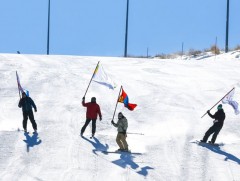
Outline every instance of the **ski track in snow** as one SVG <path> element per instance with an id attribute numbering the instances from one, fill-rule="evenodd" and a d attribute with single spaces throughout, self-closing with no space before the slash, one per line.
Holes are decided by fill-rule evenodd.
<path id="1" fill-rule="evenodd" d="M 114 180 L 118 181 L 147 180 L 155 181 L 162 180 L 181 181 L 190 180 L 209 180 L 213 181 L 240 180 L 240 145 L 239 132 L 240 122 L 230 106 L 223 105 L 227 116 L 224 126 L 218 137 L 217 142 L 225 144 L 219 148 L 194 144 L 192 141 L 201 139 L 206 131 L 212 124 L 212 120 L 207 115 L 201 119 L 202 114 L 225 94 L 230 89 L 235 85 L 236 91 L 235 96 L 236 100 L 240 101 L 240 71 L 239 73 L 240 63 L 238 59 L 234 59 L 232 54 L 226 54 L 211 58 L 184 61 L 176 60 L 132 59 L 105 57 L 52 56 L 28 55 L 18 55 L 0 54 L 0 175 L 1 180 L 36 180 L 40 181 L 51 180 L 72 180 L 106 181 Z M 99 60 L 107 73 L 118 85 L 117 90 L 113 91 L 92 82 L 86 97 L 88 102 L 92 96 L 97 97 L 97 101 L 101 107 L 104 120 L 97 122 L 96 138 L 90 139 L 91 131 L 91 122 L 86 130 L 83 139 L 80 135 L 80 130 L 85 121 L 85 108 L 80 104 L 94 69 Z M 121 84 L 128 95 L 131 103 L 137 103 L 138 107 L 132 112 L 124 108 L 122 104 L 118 104 L 117 112 L 122 111 L 129 121 L 129 133 L 143 133 L 144 135 L 128 134 L 127 140 L 130 148 L 133 152 L 141 152 L 143 155 L 125 154 L 105 154 L 98 150 L 117 150 L 115 139 L 117 131 L 111 124 L 112 116 Z M 18 128 L 22 129 L 22 112 L 17 106 L 19 99 L 15 74 L 17 69 L 23 87 L 28 89 L 38 108 L 38 112 L 34 114 L 40 133 L 36 136 L 32 135 L 32 127 L 28 121 L 29 136 L 24 135 L 23 131 L 17 131 Z"/>

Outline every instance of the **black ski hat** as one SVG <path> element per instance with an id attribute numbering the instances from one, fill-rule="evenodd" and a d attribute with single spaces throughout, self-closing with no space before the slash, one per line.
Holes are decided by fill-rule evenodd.
<path id="1" fill-rule="evenodd" d="M 91 100 L 92 103 L 96 103 L 96 97 L 92 97 Z"/>

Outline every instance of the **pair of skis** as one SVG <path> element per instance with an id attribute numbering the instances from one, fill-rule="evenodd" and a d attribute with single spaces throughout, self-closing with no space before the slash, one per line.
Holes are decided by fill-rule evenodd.
<path id="1" fill-rule="evenodd" d="M 23 134 L 30 134 L 30 132 L 19 128 L 17 130 L 19 133 L 21 131 L 25 133 Z M 32 134 L 38 134 L 38 132 L 37 131 L 33 131 Z"/>

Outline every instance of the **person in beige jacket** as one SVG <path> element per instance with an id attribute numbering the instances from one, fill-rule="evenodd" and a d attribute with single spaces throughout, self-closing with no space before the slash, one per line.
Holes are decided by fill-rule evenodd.
<path id="1" fill-rule="evenodd" d="M 117 130 L 118 132 L 116 139 L 116 141 L 119 147 L 118 151 L 129 151 L 128 149 L 128 145 L 126 141 L 127 134 L 126 133 L 128 126 L 128 122 L 126 118 L 121 112 L 119 112 L 118 117 L 118 122 L 116 123 L 114 123 L 113 119 L 111 122 L 113 125 L 114 126 L 118 128 Z"/>

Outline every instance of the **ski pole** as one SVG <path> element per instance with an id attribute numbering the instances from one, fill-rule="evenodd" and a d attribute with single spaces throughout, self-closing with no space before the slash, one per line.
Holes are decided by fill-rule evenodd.
<path id="1" fill-rule="evenodd" d="M 142 133 L 135 133 L 127 132 L 127 134 L 131 134 L 140 135 L 145 135 Z"/>

